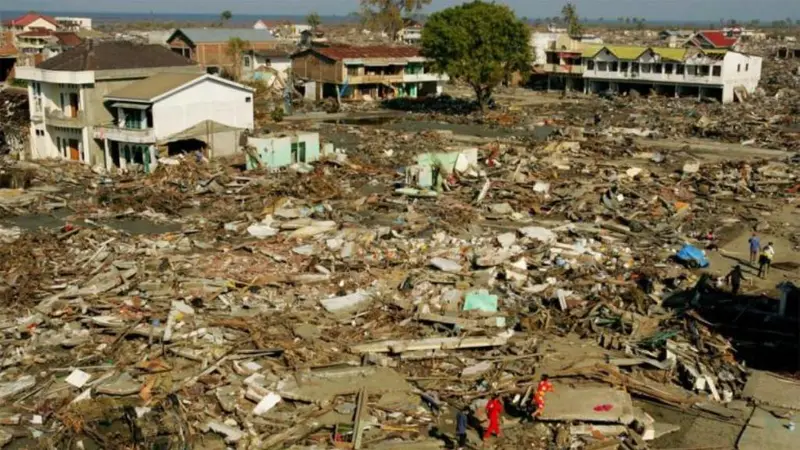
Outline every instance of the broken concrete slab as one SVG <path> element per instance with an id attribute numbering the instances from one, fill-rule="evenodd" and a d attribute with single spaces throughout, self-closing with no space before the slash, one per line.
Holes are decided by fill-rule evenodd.
<path id="1" fill-rule="evenodd" d="M 737 444 L 738 450 L 794 450 L 798 448 L 798 430 L 790 430 L 789 425 L 790 420 L 777 418 L 767 410 L 756 407 L 748 423 Z"/>
<path id="2" fill-rule="evenodd" d="M 457 273 L 462 271 L 462 266 L 458 263 L 454 261 L 448 259 L 436 257 L 431 259 L 430 264 L 434 267 L 444 272 Z"/>
<path id="3" fill-rule="evenodd" d="M 748 379 L 742 392 L 742 398 L 753 400 L 758 404 L 790 409 L 800 412 L 800 383 L 763 371 L 753 371 Z"/>
<path id="4" fill-rule="evenodd" d="M 367 292 L 355 292 L 355 293 L 344 296 L 325 299 L 320 300 L 320 302 L 327 311 L 336 314 L 354 311 L 368 302 L 372 298 Z"/>
<path id="5" fill-rule="evenodd" d="M 327 404 L 337 396 L 357 393 L 362 387 L 374 394 L 381 394 L 394 391 L 409 392 L 413 390 L 404 377 L 394 370 L 388 368 L 371 366 L 363 367 L 346 367 L 312 371 L 307 373 L 299 373 L 282 379 L 278 384 L 276 390 L 281 397 L 291 400 L 320 404 Z"/>
<path id="6" fill-rule="evenodd" d="M 12 382 L 0 383 L 0 400 L 9 398 L 30 388 L 36 384 L 35 376 L 25 375 Z"/>
<path id="7" fill-rule="evenodd" d="M 602 423 L 612 423 L 629 424 L 634 420 L 634 412 L 631 398 L 629 394 L 620 390 L 604 387 L 572 387 L 556 384 L 555 392 L 546 394 L 546 407 L 540 419 L 546 421 L 582 421 Z"/>
<path id="8" fill-rule="evenodd" d="M 359 344 L 350 347 L 350 351 L 354 353 L 401 353 L 407 351 L 449 349 L 457 349 L 491 347 L 505 345 L 514 332 L 508 331 L 493 337 L 470 337 L 462 338 L 458 337 L 448 338 L 432 338 L 416 340 L 388 340 L 371 343 Z"/>

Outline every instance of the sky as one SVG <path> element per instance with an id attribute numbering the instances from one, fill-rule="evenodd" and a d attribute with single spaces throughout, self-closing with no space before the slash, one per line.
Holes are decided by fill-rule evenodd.
<path id="1" fill-rule="evenodd" d="M 98 12 L 167 13 L 219 13 L 223 9 L 231 10 L 235 14 L 292 15 L 304 15 L 313 10 L 322 15 L 345 15 L 358 9 L 359 0 L 227 0 L 223 2 L 214 0 L 0 0 L 0 10 L 18 10 L 23 9 L 66 12 L 79 12 L 94 11 Z M 800 0 L 572 0 L 577 6 L 580 17 L 615 19 L 619 17 L 643 17 L 649 20 L 703 20 L 736 19 L 740 21 L 747 21 L 752 19 L 771 20 L 787 18 L 800 19 Z M 559 14 L 565 0 L 499 0 L 515 9 L 519 17 L 551 17 Z M 430 12 L 464 2 L 461 0 L 433 0 L 432 5 L 423 12 Z"/>

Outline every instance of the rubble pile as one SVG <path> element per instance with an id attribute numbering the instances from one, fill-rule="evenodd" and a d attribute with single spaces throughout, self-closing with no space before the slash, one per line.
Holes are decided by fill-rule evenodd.
<path id="1" fill-rule="evenodd" d="M 477 162 L 457 157 L 456 168 L 436 189 L 410 186 L 406 173 L 421 152 L 453 149 L 453 133 L 392 131 L 382 127 L 322 126 L 331 139 L 358 143 L 348 157 L 281 172 L 242 171 L 221 161 L 203 165 L 187 157 L 177 166 L 160 166 L 152 176 L 106 174 L 71 165 L 6 163 L 3 170 L 23 180 L 0 194 L 0 340 L 0 445 L 53 447 L 266 448 L 345 446 L 355 448 L 440 448 L 453 437 L 454 411 L 471 405 L 476 422 L 484 421 L 486 400 L 499 395 L 506 405 L 504 448 L 648 448 L 649 442 L 679 427 L 655 420 L 638 401 L 644 399 L 689 413 L 734 418 L 731 405 L 746 395 L 749 372 L 732 342 L 693 309 L 705 278 L 672 260 L 681 245 L 733 226 L 763 230 L 782 226 L 781 218 L 765 213 L 795 207 L 800 168 L 790 157 L 752 159 L 747 163 L 708 160 L 687 151 L 656 151 L 637 141 L 626 147 L 630 132 L 559 129 L 550 141 L 487 138 L 477 144 Z M 535 426 L 519 425 L 542 374 L 548 374 L 556 386 Z M 478 446 L 480 437 L 470 429 L 469 441 Z"/>

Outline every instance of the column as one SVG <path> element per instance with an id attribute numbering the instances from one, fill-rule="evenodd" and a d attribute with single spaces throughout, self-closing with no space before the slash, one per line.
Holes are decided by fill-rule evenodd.
<path id="1" fill-rule="evenodd" d="M 158 161 L 156 157 L 156 146 L 152 144 L 148 146 L 148 150 L 150 157 L 150 172 L 154 171 L 158 165 Z"/>
<path id="2" fill-rule="evenodd" d="M 92 164 L 92 159 L 90 153 L 89 127 L 85 127 L 81 129 L 81 133 L 82 137 L 80 146 L 82 147 L 81 154 L 83 158 L 83 162 L 88 164 Z"/>
<path id="3" fill-rule="evenodd" d="M 105 162 L 105 166 L 106 170 L 110 170 L 112 165 L 112 159 L 110 153 L 109 144 L 109 140 L 106 138 L 104 138 L 104 146 Z"/>

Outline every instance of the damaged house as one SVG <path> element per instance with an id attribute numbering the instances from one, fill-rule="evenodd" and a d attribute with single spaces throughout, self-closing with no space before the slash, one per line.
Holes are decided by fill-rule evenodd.
<path id="1" fill-rule="evenodd" d="M 324 98 L 340 98 L 344 100 L 372 100 L 402 97 L 415 98 L 441 94 L 445 82 L 449 79 L 447 75 L 431 72 L 427 64 L 427 59 L 420 55 L 420 49 L 409 47 L 372 46 L 358 47 L 333 46 L 310 48 L 292 55 L 292 70 L 296 80 L 304 84 L 306 98 L 317 100 Z"/>
<path id="2" fill-rule="evenodd" d="M 156 161 L 156 146 L 174 147 L 176 142 L 191 142 L 202 148 L 200 141 L 218 153 L 238 148 L 238 137 L 230 135 L 253 126 L 252 92 L 249 88 L 206 74 L 198 65 L 160 45 L 143 45 L 122 41 L 87 42 L 33 67 L 19 67 L 17 77 L 27 81 L 30 107 L 30 156 L 34 159 L 59 158 L 107 168 L 139 164 L 147 171 Z"/>
<path id="3" fill-rule="evenodd" d="M 761 76 L 762 58 L 724 49 L 672 48 L 609 45 L 598 48 L 587 48 L 582 54 L 585 67 L 583 73 L 584 89 L 586 93 L 616 92 L 625 93 L 633 90 L 646 94 L 652 90 L 659 94 L 676 97 L 689 96 L 700 98 L 713 98 L 724 103 L 732 102 L 736 98 L 742 100 L 746 95 L 754 92 L 758 86 Z"/>

